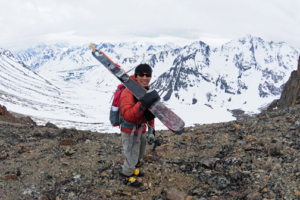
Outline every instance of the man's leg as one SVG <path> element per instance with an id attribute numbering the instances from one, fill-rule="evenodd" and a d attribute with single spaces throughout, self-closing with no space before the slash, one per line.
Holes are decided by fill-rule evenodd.
<path id="1" fill-rule="evenodd" d="M 136 142 L 137 135 L 134 135 L 133 138 L 133 144 L 131 154 L 131 156 L 128 152 L 128 148 L 130 139 L 130 134 L 129 134 L 122 132 L 121 132 L 123 148 L 124 148 L 124 154 L 126 158 L 124 163 L 122 167 L 122 173 L 127 176 L 131 176 L 133 173 L 135 169 L 135 165 L 137 164 L 139 158 L 141 142 L 137 143 Z M 144 134 L 143 133 L 141 138 L 142 138 Z M 142 142 L 142 139 L 141 140 Z"/>

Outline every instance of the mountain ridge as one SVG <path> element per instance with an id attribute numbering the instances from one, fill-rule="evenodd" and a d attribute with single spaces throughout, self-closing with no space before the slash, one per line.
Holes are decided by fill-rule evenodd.
<path id="1" fill-rule="evenodd" d="M 106 43 L 93 44 L 105 53 L 114 61 L 120 64 L 123 69 L 129 73 L 133 73 L 135 67 L 140 63 L 149 63 L 153 68 L 151 86 L 159 91 L 162 101 L 191 125 L 197 123 L 218 122 L 215 120 L 229 120 L 233 119 L 227 110 L 241 109 L 247 112 L 256 112 L 261 105 L 268 103 L 279 97 L 283 87 L 287 80 L 291 71 L 295 68 L 299 54 L 298 50 L 283 42 L 278 43 L 267 42 L 262 39 L 246 35 L 248 36 L 233 40 L 219 47 L 213 48 L 201 41 L 196 41 L 183 47 L 179 47 L 173 44 L 157 46 L 152 44 L 150 51 L 147 43 L 120 43 L 116 44 Z M 39 45 L 36 50 L 38 54 L 32 54 L 32 51 L 22 51 L 18 58 L 31 59 L 24 62 L 32 67 L 42 77 L 46 77 L 49 82 L 64 91 L 64 98 L 72 101 L 84 116 L 92 122 L 104 121 L 108 128 L 109 122 L 106 118 L 109 106 L 109 102 L 118 82 L 115 78 L 92 57 L 90 48 L 86 45 L 82 46 L 71 46 L 67 49 L 65 44 L 50 47 L 46 45 Z M 186 110 L 208 113 L 209 116 L 194 118 L 192 114 L 186 114 Z M 219 118 L 213 117 L 219 114 Z M 43 51 L 38 52 L 41 47 Z"/>

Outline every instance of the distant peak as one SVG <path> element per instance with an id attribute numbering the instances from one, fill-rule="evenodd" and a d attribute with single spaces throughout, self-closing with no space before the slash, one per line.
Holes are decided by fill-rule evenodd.
<path id="1" fill-rule="evenodd" d="M 190 47 L 197 45 L 204 46 L 208 45 L 207 44 L 201 41 L 196 41 L 194 42 L 190 45 L 186 45 Z"/>
<path id="2" fill-rule="evenodd" d="M 57 43 L 52 46 L 54 46 L 62 48 L 67 47 L 70 45 L 66 42 L 61 42 L 63 43 Z"/>
<path id="3" fill-rule="evenodd" d="M 43 43 L 41 43 L 35 46 L 36 47 L 38 48 L 47 47 L 47 45 Z"/>
<path id="4" fill-rule="evenodd" d="M 164 45 L 167 46 L 165 45 L 169 46 L 174 46 L 175 44 L 171 42 L 169 42 Z"/>

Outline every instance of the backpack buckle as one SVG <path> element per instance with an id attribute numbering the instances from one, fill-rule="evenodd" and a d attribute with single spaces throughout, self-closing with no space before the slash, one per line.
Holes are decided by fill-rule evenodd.
<path id="1" fill-rule="evenodd" d="M 137 129 L 141 127 L 142 125 L 141 123 L 140 125 L 136 125 L 136 127 Z"/>

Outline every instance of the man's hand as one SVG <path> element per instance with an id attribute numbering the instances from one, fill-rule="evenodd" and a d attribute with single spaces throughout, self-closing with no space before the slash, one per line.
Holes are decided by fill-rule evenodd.
<path id="1" fill-rule="evenodd" d="M 157 91 L 155 90 L 148 90 L 146 94 L 141 98 L 140 99 L 139 101 L 141 102 L 144 108 L 142 109 L 146 108 L 149 108 L 153 103 L 159 99 L 160 99 L 160 97 Z"/>
<path id="2" fill-rule="evenodd" d="M 155 139 L 155 131 L 152 127 L 148 126 L 148 132 L 147 141 L 149 145 L 152 145 L 154 143 Z"/>

